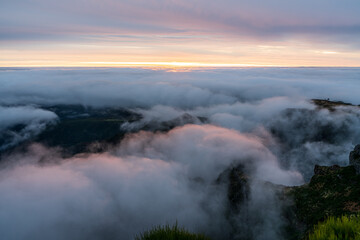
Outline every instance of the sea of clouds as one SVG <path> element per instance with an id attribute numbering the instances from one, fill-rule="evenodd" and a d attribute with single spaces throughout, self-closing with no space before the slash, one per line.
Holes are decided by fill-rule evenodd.
<path id="1" fill-rule="evenodd" d="M 120 127 L 130 133 L 118 144 L 105 152 L 93 154 L 81 154 L 66 158 L 61 157 L 61 149 L 50 148 L 36 143 L 31 144 L 26 151 L 16 151 L 2 157 L 0 165 L 0 231 L 4 239 L 132 239 L 135 234 L 156 225 L 176 222 L 192 231 L 206 233 L 216 239 L 243 239 L 242 231 L 256 239 L 282 239 L 281 228 L 286 224 L 281 214 L 281 203 L 277 201 L 275 191 L 267 183 L 290 186 L 299 185 L 309 180 L 315 164 L 329 165 L 333 164 L 348 165 L 348 153 L 360 142 L 360 110 L 355 107 L 339 107 L 333 112 L 317 109 L 310 99 L 315 98 L 335 100 L 360 104 L 360 68 L 254 68 L 232 69 L 194 69 L 190 71 L 170 71 L 163 69 L 112 68 L 108 69 L 41 69 L 0 69 L 0 135 L 12 136 L 0 148 L 14 146 L 39 134 L 49 125 L 56 124 L 59 120 L 56 114 L 42 107 L 59 104 L 78 104 L 93 108 L 114 107 L 125 108 L 141 115 L 141 120 L 124 124 Z M 239 165 L 243 166 L 245 172 L 250 178 L 250 192 L 241 212 L 229 217 L 229 203 L 227 197 L 228 183 L 218 183 L 218 178 L 223 172 Z M 164 131 L 163 124 L 170 121 L 178 127 Z M 11 128 L 19 124 L 25 125 L 21 132 L 15 132 Z"/>

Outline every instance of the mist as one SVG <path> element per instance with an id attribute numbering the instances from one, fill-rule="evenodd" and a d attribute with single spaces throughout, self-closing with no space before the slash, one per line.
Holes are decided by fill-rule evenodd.
<path id="1" fill-rule="evenodd" d="M 0 230 L 4 239 L 133 239 L 136 234 L 157 225 L 177 223 L 192 231 L 205 233 L 216 239 L 283 239 L 282 230 L 286 223 L 281 213 L 283 205 L 277 195 L 281 186 L 296 186 L 306 183 L 311 178 L 315 164 L 328 165 L 337 164 L 343 166 L 348 165 L 348 154 L 354 146 L 360 142 L 360 109 L 356 106 L 339 106 L 332 110 L 317 107 L 310 99 L 317 98 L 360 104 L 359 86 L 360 68 L 255 68 L 233 69 L 198 69 L 174 72 L 163 69 L 55 69 L 0 70 L 0 150 L 5 150 L 0 160 Z M 50 108 L 56 105 L 80 105 L 84 107 L 101 110 L 107 108 L 125 109 L 142 117 L 138 119 L 121 123 L 119 128 L 126 133 L 122 140 L 98 152 L 86 152 L 67 157 L 62 154 L 66 149 L 39 144 L 34 139 L 49 127 L 60 123 L 61 119 Z M 227 198 L 229 181 L 220 179 L 223 174 L 239 166 L 249 180 L 249 191 L 237 210 L 229 214 L 232 205 Z"/>
<path id="2" fill-rule="evenodd" d="M 57 115 L 53 112 L 37 108 L 33 106 L 26 105 L 24 106 L 0 106 L 0 150 L 2 150 L 15 145 L 36 135 L 43 131 L 48 125 L 55 124 L 57 120 Z M 14 128 L 19 128 L 19 131 L 14 131 Z"/>

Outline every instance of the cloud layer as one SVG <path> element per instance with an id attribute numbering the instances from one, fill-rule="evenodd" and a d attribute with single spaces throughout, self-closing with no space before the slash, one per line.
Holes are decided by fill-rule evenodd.
<path id="1" fill-rule="evenodd" d="M 164 105 L 188 109 L 223 104 L 232 104 L 238 102 L 253 102 L 273 97 L 287 97 L 293 99 L 326 98 L 359 104 L 360 100 L 357 89 L 359 74 L 359 68 L 255 68 L 233 69 L 215 69 L 195 70 L 188 72 L 169 72 L 165 70 L 135 69 L 123 69 L 89 69 L 85 70 L 77 69 L 64 69 L 16 71 L 2 71 L 0 75 L 1 86 L 0 91 L 1 97 L 0 104 L 80 104 L 88 106 L 151 107 L 157 105 Z"/>
<path id="2" fill-rule="evenodd" d="M 277 196 L 278 184 L 289 186 L 302 184 L 310 178 L 315 164 L 348 164 L 348 153 L 360 140 L 360 109 L 354 106 L 338 107 L 332 112 L 326 109 L 319 109 L 308 100 L 312 98 L 327 98 L 359 104 L 360 98 L 358 94 L 360 70 L 356 68 L 276 68 L 256 69 L 204 69 L 185 72 L 170 72 L 166 70 L 134 69 L 52 69 L 4 70 L 0 72 L 0 129 L 2 134 L 11 132 L 15 126 L 23 126 L 22 140 L 29 139 L 44 130 L 48 124 L 56 124 L 59 120 L 56 114 L 43 108 L 60 104 L 79 104 L 101 110 L 105 107 L 124 108 L 142 115 L 139 121 L 124 123 L 121 128 L 129 132 L 124 139 L 104 152 L 93 154 L 84 153 L 65 158 L 61 156 L 61 149 L 51 149 L 33 142 L 26 150 L 12 152 L 4 155 L 0 167 L 0 207 L 0 231 L 5 239 L 133 239 L 134 235 L 155 225 L 176 222 L 192 231 L 206 233 L 217 239 L 234 239 L 249 236 L 255 239 L 282 239 L 282 227 L 286 224 L 281 213 L 283 205 Z M 249 178 L 249 193 L 237 212 L 229 213 L 230 205 L 227 195 L 229 181 L 218 181 L 221 175 L 239 165 Z M 12 137 L 0 147 L 17 143 Z"/>
<path id="3" fill-rule="evenodd" d="M 226 190 L 223 185 L 215 184 L 219 175 L 230 166 L 241 164 L 245 166 L 255 179 L 290 185 L 299 184 L 303 181 L 299 173 L 283 170 L 279 166 L 275 157 L 258 139 L 230 130 L 208 125 L 189 125 L 172 130 L 167 133 L 155 133 L 143 132 L 128 136 L 120 146 L 112 153 L 105 153 L 67 159 L 58 159 L 57 153 L 34 144 L 27 153 L 11 156 L 17 163 L 1 169 L 0 192 L 7 193 L 0 201 L 3 210 L 0 215 L 2 236 L 8 239 L 23 239 L 27 237 L 42 239 L 105 239 L 110 237 L 114 239 L 131 239 L 138 232 L 155 225 L 176 222 L 194 231 L 210 233 L 220 238 L 229 234 L 231 228 L 225 217 L 226 205 Z M 46 163 L 39 166 L 40 161 Z"/>

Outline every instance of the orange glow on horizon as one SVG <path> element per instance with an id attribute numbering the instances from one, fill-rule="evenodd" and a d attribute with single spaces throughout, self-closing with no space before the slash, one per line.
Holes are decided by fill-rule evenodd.
<path id="1" fill-rule="evenodd" d="M 126 67 L 143 68 L 152 68 L 156 69 L 160 68 L 171 69 L 175 70 L 178 69 L 184 69 L 207 68 L 238 68 L 261 67 L 360 67 L 360 65 L 335 65 L 331 64 L 327 65 L 319 65 L 315 64 L 311 65 L 301 64 L 257 64 L 251 63 L 247 64 L 241 63 L 217 63 L 195 62 L 176 62 L 172 61 L 166 62 L 109 62 L 105 61 L 95 62 L 77 62 L 55 61 L 28 61 L 24 63 L 9 62 L 4 64 L 0 60 L 0 67 L 63 67 L 111 67 L 122 68 Z"/>
<path id="2" fill-rule="evenodd" d="M 230 67 L 254 67 L 271 66 L 275 66 L 273 65 L 267 65 L 251 64 L 247 64 L 225 63 L 209 63 L 189 62 L 83 62 L 80 64 L 84 64 L 88 66 L 120 66 L 133 67 L 131 66 L 138 67 L 147 67 L 145 66 L 154 67 L 159 67 L 180 68 L 186 67 L 189 68 L 210 67 L 225 67 L 223 68 Z"/>
<path id="3" fill-rule="evenodd" d="M 84 43 L 72 43 L 32 44 L 19 50 L 17 44 L 11 44 L 6 48 L 0 48 L 0 67 L 131 67 L 178 68 L 200 68 L 207 67 L 211 68 L 252 67 L 360 67 L 360 52 L 352 51 L 336 48 L 313 46 L 309 44 L 294 42 L 282 43 L 276 42 L 267 45 L 251 42 L 223 41 L 215 42 L 203 42 L 187 40 L 184 44 L 179 43 L 175 44 L 165 43 L 161 44 L 157 42 L 151 43 L 137 43 L 132 45 L 120 43 L 99 43 L 92 45 Z"/>

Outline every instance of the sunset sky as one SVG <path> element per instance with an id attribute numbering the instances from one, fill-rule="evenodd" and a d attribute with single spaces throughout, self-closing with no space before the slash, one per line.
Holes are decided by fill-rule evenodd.
<path id="1" fill-rule="evenodd" d="M 31 66 L 137 66 L 237 66 L 360 66 L 360 0 L 354 0 L 226 0 L 220 1 L 204 0 L 75 0 L 1 0 L 0 5 L 0 67 Z"/>

